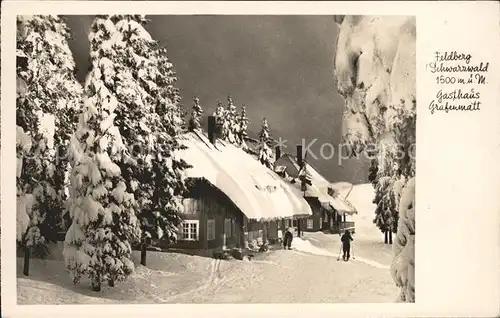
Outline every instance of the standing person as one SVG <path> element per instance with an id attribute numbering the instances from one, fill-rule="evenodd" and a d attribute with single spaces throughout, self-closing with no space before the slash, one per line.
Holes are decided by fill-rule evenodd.
<path id="1" fill-rule="evenodd" d="M 348 261 L 350 257 L 350 242 L 354 240 L 353 239 L 349 231 L 350 230 L 345 230 L 345 232 L 342 236 L 341 238 L 343 253 L 343 259 L 344 261 Z"/>
<path id="2" fill-rule="evenodd" d="M 291 249 L 291 245 L 293 238 L 293 228 L 289 227 L 285 233 L 284 240 L 284 248 L 287 249 L 288 247 L 289 251 Z"/>
<path id="3" fill-rule="evenodd" d="M 285 250 L 287 247 L 288 242 L 288 238 L 289 238 L 287 234 L 289 232 L 285 231 L 284 230 L 283 239 L 283 246 Z"/>

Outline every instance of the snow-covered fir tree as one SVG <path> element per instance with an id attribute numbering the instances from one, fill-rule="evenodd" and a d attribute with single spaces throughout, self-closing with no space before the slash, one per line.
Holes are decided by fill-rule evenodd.
<path id="1" fill-rule="evenodd" d="M 225 130 L 227 126 L 225 123 L 226 116 L 225 115 L 225 110 L 222 102 L 218 100 L 216 108 L 213 114 L 216 120 L 216 124 L 217 134 L 220 137 L 222 137 L 226 135 L 226 134 Z"/>
<path id="2" fill-rule="evenodd" d="M 264 165 L 269 168 L 272 168 L 273 162 L 273 152 L 269 145 L 271 139 L 267 119 L 263 117 L 261 129 L 258 136 L 259 140 L 259 145 L 258 149 L 259 153 L 258 156 L 258 160 Z"/>
<path id="3" fill-rule="evenodd" d="M 385 242 L 392 243 L 392 233 L 397 233 L 399 219 L 398 214 L 400 196 L 404 185 L 407 179 L 415 175 L 415 168 L 412 151 L 415 144 L 415 115 L 405 110 L 404 105 L 391 105 L 389 108 L 393 110 L 393 116 L 389 117 L 388 127 L 391 134 L 381 135 L 378 141 L 377 158 L 372 160 L 372 165 L 369 178 L 373 185 L 375 190 L 375 197 L 373 201 L 377 206 L 374 222 L 385 235 Z M 414 98 L 411 102 L 413 103 L 412 108 L 416 107 Z M 376 129 L 374 133 L 379 133 Z"/>
<path id="4" fill-rule="evenodd" d="M 157 67 L 154 52 L 156 43 L 145 29 L 146 19 L 139 15 L 114 15 L 107 17 L 106 23 L 115 28 L 116 36 L 123 43 L 123 47 L 115 48 L 113 59 L 109 59 L 107 55 L 99 55 L 100 50 L 106 46 L 106 42 L 91 41 L 91 56 L 95 55 L 96 61 L 107 64 L 108 80 L 104 83 L 109 91 L 116 99 L 118 103 L 115 112 L 116 116 L 114 122 L 120 133 L 123 142 L 133 160 L 122 160 L 117 163 L 121 170 L 128 192 L 133 193 L 137 199 L 137 209 L 134 213 L 138 216 L 153 194 L 150 186 L 152 163 L 152 152 L 154 141 L 153 130 L 155 118 L 155 92 L 158 88 L 155 82 L 157 74 Z"/>
<path id="5" fill-rule="evenodd" d="M 238 133 L 238 116 L 236 107 L 231 97 L 232 96 L 228 96 L 228 104 L 224 116 L 223 132 L 224 132 L 223 136 L 223 140 L 235 145 L 239 145 L 240 143 Z"/>
<path id="6" fill-rule="evenodd" d="M 92 25 L 89 36 L 92 67 L 85 84 L 85 100 L 83 112 L 80 117 L 78 129 L 72 137 L 70 144 L 71 179 L 69 209 L 72 222 L 65 239 L 64 254 L 65 262 L 74 283 L 78 283 L 83 275 L 89 276 L 93 290 L 100 291 L 102 281 L 107 281 L 113 287 L 115 281 L 122 281 L 134 271 L 134 265 L 131 260 L 132 244 L 140 239 L 140 229 L 136 214 L 137 206 L 133 194 L 127 190 L 127 185 L 119 165 L 124 162 L 135 162 L 129 154 L 119 129 L 114 123 L 122 103 L 117 98 L 117 91 L 131 98 L 128 102 L 137 102 L 140 98 L 136 93 L 136 88 L 128 85 L 132 80 L 132 71 L 121 63 L 125 59 L 128 45 L 120 28 L 120 24 L 115 24 L 108 16 L 97 16 Z"/>
<path id="7" fill-rule="evenodd" d="M 248 126 L 250 122 L 249 118 L 247 116 L 247 109 L 246 105 L 242 105 L 241 112 L 238 118 L 238 134 L 240 145 L 240 147 L 244 150 L 248 149 L 248 147 L 245 140 L 248 136 Z"/>
<path id="8" fill-rule="evenodd" d="M 143 235 L 148 238 L 174 241 L 181 221 L 180 214 L 183 209 L 182 198 L 187 191 L 184 176 L 184 170 L 190 167 L 186 162 L 176 156 L 177 152 L 185 148 L 179 142 L 180 135 L 184 133 L 184 115 L 180 103 L 179 91 L 175 86 L 176 78 L 172 63 L 168 60 L 166 47 L 155 51 L 156 68 L 157 72 L 155 79 L 156 89 L 150 92 L 154 98 L 155 107 L 153 126 L 154 145 L 152 160 L 152 183 L 149 179 L 146 183 L 153 187 L 152 196 L 149 201 L 150 204 L 141 209 L 139 216 L 141 220 Z"/>
<path id="9" fill-rule="evenodd" d="M 190 119 L 188 128 L 190 131 L 197 130 L 201 129 L 202 127 L 201 122 L 203 114 L 203 110 L 200 104 L 200 101 L 198 97 L 196 97 L 195 96 L 193 105 Z"/>
<path id="10" fill-rule="evenodd" d="M 119 39 L 126 44 L 115 51 L 116 55 L 109 76 L 110 80 L 120 78 L 119 84 L 114 86 L 112 82 L 104 82 L 109 91 L 116 97 L 118 104 L 115 111 L 116 117 L 114 121 L 121 134 L 123 142 L 134 160 L 122 160 L 117 163 L 121 170 L 128 192 L 133 193 L 137 200 L 136 213 L 141 225 L 143 245 L 150 239 L 174 239 L 180 220 L 179 214 L 182 210 L 181 197 L 185 188 L 182 171 L 187 165 L 182 161 L 176 159 L 175 152 L 181 148 L 178 138 L 184 129 L 184 116 L 180 103 L 179 90 L 175 87 L 176 75 L 172 65 L 167 56 L 167 50 L 154 41 L 144 27 L 147 21 L 142 15 L 109 16 L 107 24 L 114 24 Z M 102 63 L 109 64 L 107 56 L 98 56 Z M 96 45 L 95 52 L 102 50 L 102 46 Z"/>
<path id="11" fill-rule="evenodd" d="M 375 210 L 375 217 L 373 221 L 375 224 L 381 231 L 384 235 L 384 242 L 392 244 L 392 233 L 396 233 L 397 229 L 398 212 L 397 211 L 397 199 L 392 188 L 393 184 L 397 179 L 396 175 L 392 176 L 385 176 L 379 171 L 377 159 L 373 159 L 369 171 L 369 180 L 373 186 L 375 191 L 375 195 L 373 202 L 377 206 Z"/>
<path id="12" fill-rule="evenodd" d="M 393 194 L 391 190 L 392 178 L 386 176 L 378 179 L 375 189 L 375 197 L 373 201 L 377 206 L 375 213 L 375 217 L 373 221 L 385 236 L 385 243 L 389 243 L 392 244 L 392 233 L 396 233 L 397 229 L 397 212 Z"/>
<path id="13" fill-rule="evenodd" d="M 158 86 L 161 87 L 164 92 L 165 98 L 168 98 L 176 108 L 175 116 L 172 119 L 174 120 L 176 129 L 184 130 L 188 127 L 185 127 L 187 114 L 186 110 L 184 110 L 180 102 L 181 102 L 180 91 L 176 86 L 177 78 L 175 71 L 173 67 L 173 63 L 169 60 L 166 47 L 160 47 L 157 45 L 156 55 L 158 58 L 158 70 L 163 76 L 157 80 L 159 81 Z"/>
<path id="14" fill-rule="evenodd" d="M 30 194 L 32 199 L 30 221 L 21 244 L 31 246 L 55 240 L 55 236 L 62 226 L 62 214 L 65 201 L 65 186 L 64 177 L 67 171 L 66 149 L 70 134 L 74 128 L 81 98 L 81 87 L 74 77 L 75 63 L 67 42 L 71 34 L 64 21 L 56 16 L 17 16 L 17 74 L 26 86 L 26 94 L 22 100 L 18 99 L 16 116 L 18 125 L 32 140 L 32 146 L 22 162 L 23 166 L 20 176 L 20 191 L 26 194 Z"/>
<path id="15" fill-rule="evenodd" d="M 30 99 L 32 95 L 28 90 L 28 86 L 24 80 L 19 76 L 19 66 L 17 79 L 18 93 L 16 103 L 16 115 L 17 119 L 16 134 L 16 147 L 17 163 L 16 167 L 17 203 L 16 233 L 18 244 L 27 248 L 43 245 L 45 240 L 41 233 L 41 225 L 45 218 L 45 215 L 48 211 L 39 203 L 47 201 L 55 205 L 55 195 L 53 200 L 45 199 L 39 191 L 47 188 L 52 189 L 51 183 L 41 182 L 37 179 L 41 173 L 48 173 L 43 169 L 52 166 L 54 157 L 46 146 L 48 138 L 40 132 L 39 117 L 43 115 L 42 109 L 36 109 L 30 106 Z"/>

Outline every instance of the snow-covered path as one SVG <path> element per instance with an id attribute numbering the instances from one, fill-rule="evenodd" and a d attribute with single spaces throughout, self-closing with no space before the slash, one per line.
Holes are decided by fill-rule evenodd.
<path id="1" fill-rule="evenodd" d="M 321 233 L 305 233 L 305 239 L 296 239 L 293 243 L 295 250 L 311 254 L 339 258 L 341 255 L 341 247 L 340 243 L 334 240 L 337 236 L 325 235 Z M 368 259 L 357 254 L 358 251 L 356 247 L 357 241 L 355 245 L 353 242 L 351 249 L 351 255 L 353 256 L 353 260 L 361 262 L 382 269 L 389 269 L 390 266 L 371 259 Z M 389 260 L 390 256 L 385 249 L 381 245 L 377 251 L 377 258 L 380 259 Z M 360 241 L 359 245 L 364 249 L 361 251 L 365 251 L 367 247 L 372 249 L 374 245 L 376 249 L 378 244 L 373 244 L 373 242 Z M 320 244 L 326 240 L 328 249 L 318 247 L 314 244 Z M 324 236 L 324 240 L 319 240 L 316 236 Z M 367 254 L 373 254 L 372 251 Z"/>
<path id="2" fill-rule="evenodd" d="M 172 297 L 169 302 L 194 303 L 282 303 L 298 302 L 302 303 L 363 302 L 393 302 L 398 291 L 390 276 L 388 263 L 384 264 L 378 261 L 384 258 L 383 254 L 377 261 L 358 256 L 356 260 L 348 262 L 337 261 L 337 249 L 329 250 L 312 245 L 311 242 L 328 243 L 335 247 L 334 236 L 318 233 L 308 234 L 306 236 L 314 239 L 303 241 L 299 239 L 294 240 L 297 244 L 296 249 L 291 251 L 279 250 L 268 254 L 264 259 L 242 262 L 226 262 L 222 261 L 219 269 L 220 277 L 216 282 L 213 281 L 204 288 L 193 293 Z"/>
<path id="3" fill-rule="evenodd" d="M 174 302 L 209 303 L 242 303 L 317 302 L 393 302 L 399 292 L 392 279 L 389 269 L 393 256 L 391 246 L 383 243 L 383 237 L 372 221 L 375 208 L 372 201 L 374 193 L 370 183 L 354 186 L 348 199 L 357 207 L 359 214 L 351 218 L 356 222 L 356 232 L 353 244 L 353 254 L 356 260 L 348 262 L 337 261 L 340 247 L 340 237 L 336 235 L 328 235 L 321 233 L 305 233 L 304 240 L 295 238 L 292 244 L 296 250 L 289 251 L 279 250 L 269 254 L 262 259 L 249 262 L 223 262 L 218 266 L 223 275 L 216 283 L 210 283 L 207 288 L 196 292 L 175 297 Z"/>
<path id="4" fill-rule="evenodd" d="M 362 302 L 393 302 L 398 292 L 389 273 L 390 253 L 374 253 L 371 245 L 359 243 L 355 254 L 356 260 L 347 262 L 337 261 L 339 248 L 338 236 L 319 233 L 306 233 L 305 240 L 294 239 L 295 250 L 279 250 L 257 255 L 256 259 L 249 261 L 222 261 L 199 257 L 165 253 L 149 253 L 149 268 L 139 267 L 129 280 L 112 289 L 105 287 L 101 293 L 93 293 L 85 282 L 76 286 L 71 283 L 59 261 L 38 261 L 33 263 L 32 276 L 18 278 L 18 295 L 20 304 L 47 303 L 187 303 L 286 303 L 299 302 L 303 303 Z M 23 259 L 18 259 L 19 268 Z M 377 249 L 381 247 L 390 248 L 381 244 Z"/>
<path id="5" fill-rule="evenodd" d="M 389 269 L 392 259 L 391 245 L 383 244 L 383 237 L 372 223 L 373 213 L 370 196 L 371 186 L 367 185 L 355 186 L 350 197 L 355 205 L 358 200 L 367 205 L 356 205 L 361 214 L 352 218 L 356 223 L 356 232 L 353 244 L 353 254 L 356 259 L 348 262 L 338 261 L 341 238 L 337 235 L 318 233 L 304 233 L 304 239 L 295 238 L 292 244 L 295 249 L 290 251 L 281 249 L 257 255 L 252 261 L 221 261 L 208 258 L 171 253 L 148 252 L 148 267 L 138 266 L 135 273 L 125 282 L 117 284 L 115 288 L 104 287 L 102 292 L 96 293 L 91 291 L 88 283 L 83 280 L 81 284 L 74 286 L 65 271 L 61 255 L 54 254 L 51 260 L 32 260 L 30 277 L 18 276 L 18 300 L 20 304 L 71 304 L 80 303 L 87 304 L 110 303 L 277 303 L 394 302 L 399 292 L 392 279 Z M 22 272 L 22 259 L 18 257 L 18 272 Z M 134 252 L 135 263 L 139 261 L 139 252 Z"/>

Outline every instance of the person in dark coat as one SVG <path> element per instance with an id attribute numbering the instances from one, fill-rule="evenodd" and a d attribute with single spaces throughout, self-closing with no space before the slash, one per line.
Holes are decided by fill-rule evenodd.
<path id="1" fill-rule="evenodd" d="M 350 242 L 354 240 L 353 239 L 349 230 L 345 230 L 345 232 L 342 236 L 341 238 L 343 253 L 343 259 L 344 261 L 348 261 L 350 257 Z"/>
<path id="2" fill-rule="evenodd" d="M 289 248 L 288 249 L 290 250 L 291 249 L 291 245 L 293 238 L 293 230 L 290 228 L 288 228 L 286 232 L 285 232 L 283 244 L 285 249 Z"/>

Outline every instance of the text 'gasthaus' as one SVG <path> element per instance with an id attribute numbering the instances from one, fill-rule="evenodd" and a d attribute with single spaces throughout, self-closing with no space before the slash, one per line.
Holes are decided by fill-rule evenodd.
<path id="1" fill-rule="evenodd" d="M 481 99 L 480 87 L 488 83 L 486 75 L 488 71 L 489 65 L 489 61 L 474 61 L 472 54 L 464 52 L 450 51 L 443 52 L 436 51 L 431 62 L 426 65 L 427 71 L 437 76 L 433 79 L 440 88 L 434 96 L 435 97 L 429 104 L 429 109 L 432 115 L 436 112 L 465 111 L 472 112 L 480 110 L 481 104 L 480 97 Z M 455 85 L 459 87 L 452 87 Z"/>

